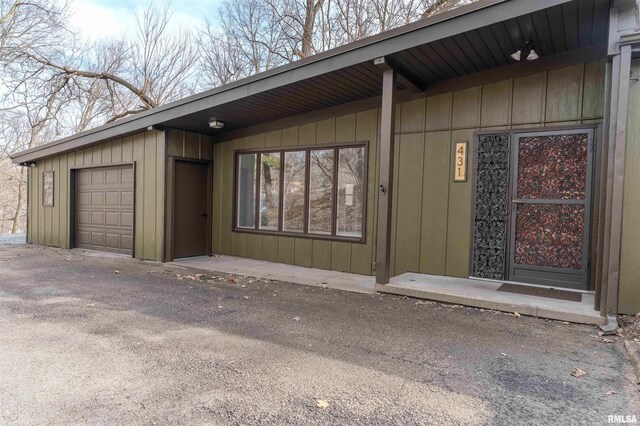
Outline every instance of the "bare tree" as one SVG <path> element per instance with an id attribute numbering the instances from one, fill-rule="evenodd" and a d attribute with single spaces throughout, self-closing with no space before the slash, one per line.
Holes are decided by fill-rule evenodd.
<path id="1" fill-rule="evenodd" d="M 197 41 L 201 54 L 200 68 L 199 72 L 201 76 L 203 87 L 207 88 L 214 87 L 236 81 L 248 75 L 247 59 L 237 41 L 231 38 L 230 34 L 213 27 L 209 21 L 206 21 L 205 28 L 200 31 Z"/>
<path id="2" fill-rule="evenodd" d="M 0 61 L 5 61 L 18 51 L 23 49 L 27 46 L 34 50 L 43 50 L 55 45 L 59 42 L 59 35 L 65 21 L 68 17 L 67 12 L 67 6 L 65 1 L 45 0 L 0 0 Z"/>
<path id="3" fill-rule="evenodd" d="M 65 90 L 75 92 L 75 96 L 89 98 L 99 95 L 103 97 L 101 101 L 107 103 L 111 112 L 107 121 L 112 121 L 183 97 L 194 92 L 194 64 L 198 58 L 197 50 L 188 31 L 170 32 L 168 27 L 172 14 L 168 6 L 160 8 L 151 3 L 137 16 L 137 31 L 135 40 L 110 41 L 86 46 L 79 43 L 74 39 L 58 47 L 46 50 L 33 48 L 29 45 L 19 46 L 12 58 L 14 85 L 21 85 L 25 79 L 42 78 L 48 79 L 52 92 L 59 93 Z M 87 126 L 87 115 L 83 119 L 82 129 Z M 102 81 L 102 87 L 97 87 L 95 81 Z M 94 101 L 90 101 L 93 107 L 97 106 Z"/>
<path id="4" fill-rule="evenodd" d="M 200 66 L 201 80 L 210 87 L 239 79 L 343 44 L 352 42 L 458 6 L 473 0 L 225 0 L 219 11 L 220 29 L 215 29 L 208 21 L 199 38 L 199 45 L 204 53 Z"/>

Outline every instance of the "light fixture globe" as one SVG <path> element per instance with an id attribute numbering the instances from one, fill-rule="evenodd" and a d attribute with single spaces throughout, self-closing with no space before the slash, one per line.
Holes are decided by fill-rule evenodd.
<path id="1" fill-rule="evenodd" d="M 221 121 L 216 119 L 215 117 L 211 117 L 209 120 L 209 127 L 213 129 L 222 129 L 224 126 L 224 122 Z"/>
<path id="2" fill-rule="evenodd" d="M 534 51 L 536 50 L 532 48 L 526 59 L 529 61 L 533 60 L 537 60 L 539 57 L 539 55 Z"/>
<path id="3" fill-rule="evenodd" d="M 512 59 L 517 60 L 515 61 L 519 61 L 521 60 L 522 50 L 520 49 L 514 53 L 511 55 L 510 55 Z"/>

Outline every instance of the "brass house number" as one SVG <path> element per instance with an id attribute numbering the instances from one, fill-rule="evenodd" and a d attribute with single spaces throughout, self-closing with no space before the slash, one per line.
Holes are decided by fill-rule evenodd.
<path id="1" fill-rule="evenodd" d="M 468 142 L 457 142 L 455 146 L 455 152 L 454 175 L 454 182 L 467 182 L 467 150 Z"/>

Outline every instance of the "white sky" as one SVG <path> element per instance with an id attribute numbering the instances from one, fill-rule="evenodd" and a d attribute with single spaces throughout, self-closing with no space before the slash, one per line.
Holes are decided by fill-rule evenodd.
<path id="1" fill-rule="evenodd" d="M 89 40 L 97 40 L 107 38 L 119 38 L 123 35 L 132 35 L 135 25 L 135 12 L 145 7 L 151 1 L 160 5 L 164 4 L 159 1 L 146 0 L 71 0 L 70 9 L 72 15 L 71 23 L 74 28 L 78 30 L 81 36 Z M 172 23 L 176 28 L 183 27 L 192 28 L 201 26 L 205 17 L 209 18 L 213 23 L 221 0 L 184 0 L 170 2 L 173 13 Z"/>

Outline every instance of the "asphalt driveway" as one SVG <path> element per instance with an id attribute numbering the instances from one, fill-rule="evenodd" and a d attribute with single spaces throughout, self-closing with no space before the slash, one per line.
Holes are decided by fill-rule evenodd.
<path id="1" fill-rule="evenodd" d="M 595 328 L 388 296 L 359 294 L 216 274 L 201 276 L 194 271 L 118 257 L 104 257 L 89 253 L 23 245 L 0 245 L 0 424 L 142 424 L 254 424 L 258 423 L 297 424 L 607 424 L 607 415 L 640 415 L 640 398 L 622 342 L 606 343 Z M 577 367 L 587 373 L 578 379 L 570 374 Z"/>

